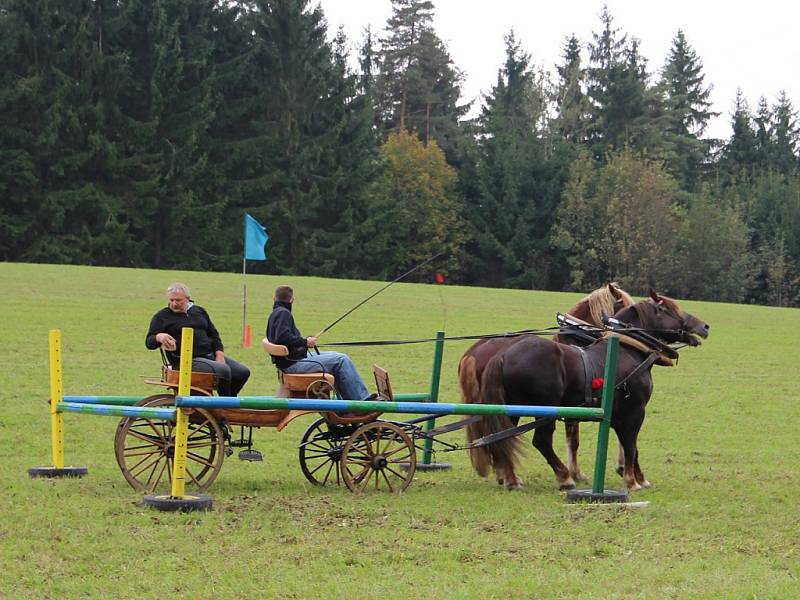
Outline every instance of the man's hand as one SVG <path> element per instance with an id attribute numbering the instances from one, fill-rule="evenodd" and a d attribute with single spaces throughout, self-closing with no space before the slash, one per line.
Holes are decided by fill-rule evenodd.
<path id="1" fill-rule="evenodd" d="M 225 359 L 223 351 L 216 351 L 215 354 L 215 361 L 219 363 L 225 364 Z"/>
<path id="2" fill-rule="evenodd" d="M 167 351 L 172 351 L 176 350 L 176 340 L 170 335 L 166 333 L 158 333 L 155 337 L 156 341 Z"/>
<path id="3" fill-rule="evenodd" d="M 317 343 L 317 338 L 312 336 L 306 338 L 308 348 L 312 348 L 316 347 Z"/>

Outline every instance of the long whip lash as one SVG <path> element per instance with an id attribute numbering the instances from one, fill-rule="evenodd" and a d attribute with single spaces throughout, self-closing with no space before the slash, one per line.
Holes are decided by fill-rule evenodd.
<path id="1" fill-rule="evenodd" d="M 350 309 L 321 331 L 314 336 L 318 338 L 346 317 L 368 301 L 389 287 L 412 273 L 422 267 L 443 255 L 446 251 L 443 251 L 419 264 L 387 284 L 374 293 L 369 296 Z"/>

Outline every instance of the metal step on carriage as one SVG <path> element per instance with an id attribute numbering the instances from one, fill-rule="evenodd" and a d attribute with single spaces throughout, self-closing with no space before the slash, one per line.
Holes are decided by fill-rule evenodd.
<path id="1" fill-rule="evenodd" d="M 418 423 L 434 417 L 424 417 L 407 422 L 383 420 L 380 412 L 362 413 L 323 412 L 305 431 L 299 442 L 299 459 L 301 470 L 308 481 L 315 485 L 344 484 L 353 492 L 371 489 L 402 492 L 411 482 L 417 465 L 415 439 L 422 428 Z M 190 417 L 186 475 L 187 485 L 197 491 L 206 490 L 220 473 L 224 459 L 240 447 L 239 457 L 244 460 L 261 460 L 261 454 L 253 449 L 253 429 L 269 427 L 282 431 L 295 418 L 315 412 L 302 410 L 263 410 L 234 408 L 193 409 Z M 174 422 L 163 419 L 144 417 L 126 417 L 121 419 L 115 434 L 115 454 L 124 478 L 137 491 L 152 493 L 170 488 L 175 447 Z M 334 378 L 330 373 L 287 374 L 278 370 L 279 387 L 276 397 L 330 399 L 334 394 Z M 165 388 L 164 392 L 150 396 L 138 402 L 137 406 L 156 407 L 175 406 L 180 372 L 172 369 L 165 358 L 160 379 L 145 382 Z M 191 381 L 192 395 L 212 396 L 218 390 L 215 374 L 194 372 Z M 379 399 L 391 401 L 393 396 L 388 373 L 376 364 L 373 368 Z M 288 352 L 287 347 L 271 344 L 265 339 L 262 344 L 268 353 L 284 357 Z"/>

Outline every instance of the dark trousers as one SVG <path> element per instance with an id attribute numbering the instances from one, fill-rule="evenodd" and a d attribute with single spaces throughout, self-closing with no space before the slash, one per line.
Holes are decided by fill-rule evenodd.
<path id="1" fill-rule="evenodd" d="M 250 371 L 248 367 L 225 355 L 225 362 L 224 364 L 208 358 L 198 357 L 193 358 L 192 365 L 192 370 L 196 372 L 203 372 L 216 374 L 218 378 L 218 394 L 221 396 L 237 396 L 239 392 L 247 381 L 250 375 Z"/>

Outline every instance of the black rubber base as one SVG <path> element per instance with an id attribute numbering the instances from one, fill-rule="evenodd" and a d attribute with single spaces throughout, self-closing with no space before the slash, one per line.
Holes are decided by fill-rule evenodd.
<path id="1" fill-rule="evenodd" d="M 452 468 L 451 464 L 442 462 L 434 462 L 427 464 L 425 464 L 417 461 L 415 469 L 416 472 L 425 471 L 446 471 Z M 404 470 L 408 470 L 408 464 L 401 464 L 400 467 Z"/>
<path id="2" fill-rule="evenodd" d="M 31 478 L 52 478 L 75 477 L 82 477 L 88 474 L 88 468 L 84 467 L 78 467 L 71 466 L 60 468 L 52 467 L 36 467 L 28 469 L 28 473 Z"/>
<path id="3" fill-rule="evenodd" d="M 573 502 L 606 503 L 623 503 L 628 501 L 629 496 L 627 491 L 619 490 L 612 490 L 606 489 L 602 492 L 596 493 L 589 489 L 575 489 L 568 490 L 566 496 L 568 501 Z"/>
<path id="4" fill-rule="evenodd" d="M 212 499 L 210 496 L 197 494 L 188 494 L 180 498 L 176 498 L 166 495 L 145 495 L 143 499 L 144 505 L 165 512 L 174 512 L 207 511 L 212 509 Z"/>
<path id="5" fill-rule="evenodd" d="M 256 462 L 263 461 L 263 457 L 261 452 L 256 450 L 244 450 L 239 452 L 238 457 L 240 461 Z"/>

